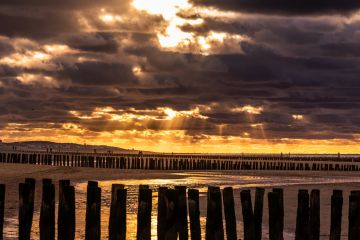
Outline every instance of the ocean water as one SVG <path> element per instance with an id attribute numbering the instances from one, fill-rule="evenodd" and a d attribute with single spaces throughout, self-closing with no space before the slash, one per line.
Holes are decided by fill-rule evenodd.
<path id="1" fill-rule="evenodd" d="M 318 187 L 321 191 L 321 213 L 322 217 L 321 230 L 321 239 L 328 239 L 330 211 L 330 198 L 333 188 L 344 189 L 346 194 L 352 186 L 355 189 L 360 186 L 360 178 L 352 176 L 339 176 L 335 177 L 317 176 L 298 176 L 270 175 L 268 176 L 252 174 L 244 175 L 240 172 L 230 172 L 226 173 L 214 172 L 195 172 L 171 173 L 167 179 L 157 178 L 151 178 L 145 179 L 134 171 L 133 178 L 124 180 L 120 179 L 114 180 L 99 181 L 99 185 L 102 190 L 101 223 L 102 228 L 101 239 L 108 239 L 108 227 L 109 209 L 111 197 L 111 185 L 116 183 L 121 184 L 125 184 L 128 190 L 127 205 L 127 239 L 136 239 L 137 209 L 138 186 L 141 184 L 148 184 L 153 191 L 152 228 L 152 239 L 156 239 L 157 211 L 157 189 L 161 186 L 173 187 L 175 185 L 183 185 L 189 188 L 197 188 L 200 192 L 200 201 L 202 236 L 205 237 L 205 233 L 204 229 L 206 221 L 206 196 L 207 186 L 219 186 L 222 188 L 229 186 L 234 187 L 235 206 L 237 221 L 238 239 L 243 239 L 242 220 L 240 197 L 240 191 L 243 189 L 252 189 L 256 187 L 263 187 L 267 189 L 266 193 L 273 187 L 284 187 L 285 209 L 285 227 L 284 238 L 287 240 L 294 239 L 295 226 L 296 220 L 297 192 L 299 188 L 306 188 L 310 190 Z M 85 218 L 86 192 L 87 182 L 83 181 L 72 182 L 76 190 L 76 239 L 85 239 Z M 4 235 L 5 239 L 17 239 L 17 213 L 18 209 L 16 204 L 8 204 L 6 207 L 6 214 L 4 230 Z M 38 221 L 39 223 L 40 196 L 36 195 L 36 200 L 31 239 L 39 239 L 39 232 Z M 263 239 L 268 239 L 268 233 L 267 196 L 265 195 L 264 202 L 263 231 Z M 343 234 L 342 239 L 346 239 L 347 217 L 347 209 L 344 207 L 343 228 Z M 347 195 L 344 194 L 344 206 L 346 206 L 347 202 Z M 253 197 L 254 200 L 254 191 L 252 191 Z"/>

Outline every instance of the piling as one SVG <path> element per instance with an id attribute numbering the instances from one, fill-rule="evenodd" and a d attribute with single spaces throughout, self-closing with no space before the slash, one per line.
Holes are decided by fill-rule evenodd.
<path id="1" fill-rule="evenodd" d="M 150 187 L 147 185 L 140 185 L 139 188 L 138 204 L 137 227 L 137 240 L 150 240 L 151 238 L 151 221 L 152 199 L 152 190 L 148 188 Z"/>
<path id="2" fill-rule="evenodd" d="M 31 212 L 30 193 L 30 189 L 31 187 L 29 183 L 20 183 L 19 186 L 19 212 L 18 221 L 19 219 L 18 225 L 19 223 L 18 229 L 19 239 L 24 240 L 30 240 L 31 227 L 32 223 L 31 220 L 31 216 L 34 214 Z"/>
<path id="3" fill-rule="evenodd" d="M 101 190 L 98 186 L 98 183 L 93 181 L 89 181 L 88 183 L 87 190 L 87 195 L 86 216 L 85 239 L 88 240 L 100 240 L 101 226 L 100 218 L 101 214 Z"/>
<path id="4" fill-rule="evenodd" d="M 4 239 L 3 238 L 3 232 L 4 220 L 4 216 L 5 200 L 5 195 L 6 189 L 5 184 L 0 184 L 0 240 Z"/>
<path id="5" fill-rule="evenodd" d="M 66 185 L 62 187 L 62 199 L 61 208 L 59 205 L 59 207 L 61 211 L 60 217 L 58 221 L 58 236 L 59 236 L 58 240 L 74 240 L 75 238 L 75 190 L 73 186 L 68 186 Z"/>
<path id="6" fill-rule="evenodd" d="M 65 218 L 63 215 L 67 210 L 65 208 L 64 200 L 65 196 L 64 195 L 64 191 L 63 191 L 65 187 L 70 186 L 70 180 L 60 180 L 59 183 L 58 210 L 58 238 L 59 240 L 64 239 L 64 240 L 66 239 L 64 234 L 66 229 L 63 227 L 67 224 L 65 222 L 64 224 Z"/>
<path id="7" fill-rule="evenodd" d="M 224 238 L 224 234 L 222 218 L 221 192 L 219 187 L 208 187 L 207 200 L 207 208 L 206 229 L 206 240 L 223 240 Z"/>
<path id="8" fill-rule="evenodd" d="M 298 205 L 297 212 L 296 225 L 295 236 L 295 240 L 306 240 L 310 239 L 309 222 L 309 195 L 307 190 L 299 190 L 298 197 Z"/>
<path id="9" fill-rule="evenodd" d="M 254 226 L 255 236 L 255 240 L 261 240 L 262 238 L 262 226 L 263 208 L 263 204 L 264 194 L 265 190 L 262 188 L 256 188 L 255 196 L 254 213 Z"/>
<path id="10" fill-rule="evenodd" d="M 283 240 L 284 222 L 284 196 L 283 189 L 281 188 L 273 188 L 273 190 L 271 191 L 278 193 L 280 198 L 279 203 L 280 204 L 279 209 L 278 215 L 280 222 L 280 228 L 281 236 L 280 234 L 281 240 Z"/>
<path id="11" fill-rule="evenodd" d="M 158 190 L 158 206 L 157 225 L 157 232 L 158 240 L 165 240 L 165 237 L 167 225 L 167 206 L 168 202 L 166 194 L 166 192 L 168 188 L 166 187 L 160 187 Z"/>
<path id="12" fill-rule="evenodd" d="M 200 218 L 199 199 L 199 191 L 196 189 L 189 189 L 188 192 L 188 206 L 189 210 L 190 228 L 191 240 L 201 240 L 201 235 Z"/>
<path id="13" fill-rule="evenodd" d="M 40 214 L 40 222 L 39 226 L 40 230 L 40 240 L 55 240 L 55 188 L 54 184 L 51 183 L 51 181 L 45 181 L 47 180 L 43 181 L 42 194 L 42 200 Z"/>
<path id="14" fill-rule="evenodd" d="M 331 197 L 331 215 L 330 234 L 330 240 L 340 240 L 341 234 L 342 211 L 343 203 L 343 195 L 341 190 L 333 190 L 333 193 Z"/>
<path id="15" fill-rule="evenodd" d="M 348 232 L 348 239 L 351 240 L 356 240 L 360 239 L 360 191 L 351 191 L 351 193 L 349 199 L 349 218 L 348 225 L 349 223 Z"/>
<path id="16" fill-rule="evenodd" d="M 227 240 L 238 240 L 237 236 L 236 219 L 234 203 L 233 188 L 231 187 L 227 187 L 223 189 L 223 201 L 225 220 L 226 232 Z"/>
<path id="17" fill-rule="evenodd" d="M 281 204 L 281 197 L 279 192 L 274 192 L 274 191 L 268 193 L 268 201 L 269 221 L 269 240 L 282 240 L 283 238 L 283 231 L 281 215 L 279 214 L 282 210 L 281 209 L 282 205 Z"/>
<path id="18" fill-rule="evenodd" d="M 250 190 L 242 190 L 240 193 L 242 209 L 243 218 L 244 230 L 244 240 L 254 240 L 255 238 L 254 218 L 253 210 L 252 207 L 251 194 Z"/>
<path id="19" fill-rule="evenodd" d="M 125 240 L 126 238 L 126 205 L 127 191 L 122 184 L 112 184 L 110 211 L 109 222 L 109 240 Z"/>
<path id="20" fill-rule="evenodd" d="M 320 238 L 320 191 L 316 189 L 315 189 L 311 191 L 310 198 L 310 214 L 309 218 L 310 236 L 310 240 L 319 240 Z"/>
<path id="21" fill-rule="evenodd" d="M 177 240 L 178 236 L 178 221 L 179 213 L 178 206 L 179 196 L 178 198 L 179 193 L 177 190 L 173 189 L 167 189 L 166 192 L 167 205 L 166 208 L 166 215 L 165 238 L 167 240 Z"/>
<path id="22" fill-rule="evenodd" d="M 186 186 L 175 186 L 175 190 L 177 191 L 177 198 L 178 196 L 177 203 L 177 221 L 176 221 L 178 236 L 179 236 L 179 240 L 188 240 L 188 231 L 187 212 L 187 205 L 186 190 Z"/>

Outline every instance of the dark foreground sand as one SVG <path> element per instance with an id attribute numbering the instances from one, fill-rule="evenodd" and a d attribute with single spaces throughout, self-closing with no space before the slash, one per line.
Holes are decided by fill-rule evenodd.
<path id="1" fill-rule="evenodd" d="M 37 179 L 35 214 L 33 224 L 32 239 L 38 239 L 38 222 L 41 194 L 41 178 L 51 178 L 56 182 L 61 179 L 70 179 L 76 188 L 77 233 L 77 239 L 84 239 L 84 226 L 86 195 L 86 180 L 98 180 L 102 191 L 102 239 L 107 239 L 107 229 L 109 210 L 111 183 L 123 183 L 127 185 L 128 191 L 128 214 L 127 218 L 128 224 L 128 239 L 135 239 L 136 225 L 137 189 L 138 184 L 149 184 L 155 191 L 161 185 L 172 186 L 177 184 L 200 189 L 201 195 L 200 201 L 203 227 L 205 223 L 206 209 L 206 189 L 207 185 L 228 186 L 233 186 L 235 190 L 236 213 L 238 222 L 238 238 L 243 239 L 241 207 L 239 192 L 244 188 L 264 187 L 268 192 L 272 187 L 279 186 L 284 187 L 285 207 L 285 239 L 294 239 L 297 199 L 297 189 L 321 189 L 321 239 L 328 239 L 330 220 L 330 197 L 333 189 L 344 189 L 343 226 L 343 239 L 347 239 L 348 197 L 350 190 L 360 190 L 360 179 L 357 173 L 342 173 L 336 172 L 332 173 L 304 172 L 297 173 L 293 172 L 271 172 L 257 171 L 247 172 L 243 171 L 233 172 L 180 172 L 125 170 L 78 168 L 42 166 L 11 164 L 0 164 L 0 181 L 6 184 L 5 239 L 17 239 L 18 189 L 18 183 L 23 181 L 27 176 Z M 267 233 L 268 217 L 267 197 L 265 196 L 263 226 L 264 239 L 268 239 Z M 153 239 L 156 239 L 156 217 L 157 193 L 154 191 L 153 209 L 153 227 L 152 231 Z"/>

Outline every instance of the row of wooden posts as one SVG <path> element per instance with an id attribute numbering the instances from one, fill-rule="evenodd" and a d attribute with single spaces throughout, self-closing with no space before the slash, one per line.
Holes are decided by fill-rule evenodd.
<path id="1" fill-rule="evenodd" d="M 157 239 L 162 240 L 201 240 L 199 193 L 198 189 L 188 189 L 184 186 L 175 186 L 175 188 L 159 187 L 158 193 Z M 229 187 L 224 188 L 222 192 L 219 187 L 208 187 L 207 198 L 207 210 L 205 234 L 206 240 L 238 240 L 233 188 Z M 315 189 L 309 194 L 308 190 L 299 190 L 295 237 L 296 240 L 320 240 L 320 191 Z M 244 235 L 243 240 L 262 240 L 262 225 L 264 192 L 264 188 L 256 188 L 254 208 L 252 202 L 250 190 L 242 190 L 240 194 L 242 210 Z M 75 240 L 75 190 L 68 180 L 59 180 L 59 196 L 57 230 L 57 240 Z M 110 209 L 109 224 L 109 240 L 126 240 L 126 224 L 127 190 L 124 185 L 113 184 Z M 24 183 L 19 183 L 19 199 L 18 232 L 20 240 L 30 240 L 31 230 L 33 219 L 35 191 L 35 179 L 27 178 Z M 101 234 L 101 189 L 96 181 L 89 181 L 87 187 L 85 240 L 100 240 Z M 40 214 L 40 240 L 55 240 L 55 184 L 49 179 L 42 179 L 42 200 Z M 283 240 L 284 220 L 284 206 L 283 189 L 275 188 L 268 192 L 269 230 L 269 240 Z M 138 197 L 137 229 L 136 240 L 151 240 L 152 189 L 147 185 L 140 185 Z M 348 240 L 360 240 L 360 191 L 352 191 L 349 198 L 348 235 Z M 341 190 L 334 190 L 331 199 L 331 213 L 330 240 L 339 240 L 341 235 L 343 195 Z M 5 185 L 1 184 L 0 189 L 0 219 L 1 239 L 3 239 L 4 209 L 5 201 Z M 223 227 L 223 209 L 225 221 L 225 231 Z M 188 224 L 190 228 L 190 237 L 188 233 Z"/>
<path id="2" fill-rule="evenodd" d="M 0 153 L 0 163 L 15 163 L 41 165 L 79 167 L 102 168 L 129 169 L 158 170 L 266 170 L 299 171 L 360 171 L 360 162 L 354 161 L 355 162 L 331 161 L 333 162 L 319 160 L 318 162 L 313 160 L 285 159 L 268 159 L 264 160 L 252 159 L 231 159 L 175 158 L 166 158 L 161 155 L 157 157 L 140 156 L 136 155 L 110 156 L 91 154 L 79 154 L 75 153 L 69 154 L 47 153 L 24 153 L 10 152 Z"/>

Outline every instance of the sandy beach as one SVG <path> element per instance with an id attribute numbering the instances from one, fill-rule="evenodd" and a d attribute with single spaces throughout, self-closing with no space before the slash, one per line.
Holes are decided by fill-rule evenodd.
<path id="1" fill-rule="evenodd" d="M 18 189 L 18 184 L 28 177 L 37 179 L 35 202 L 35 211 L 32 232 L 32 239 L 38 239 L 39 230 L 38 226 L 41 195 L 41 178 L 51 178 L 56 183 L 61 179 L 70 179 L 76 190 L 76 239 L 84 239 L 86 192 L 86 181 L 91 180 L 97 180 L 102 190 L 102 239 L 107 239 L 107 234 L 110 198 L 111 194 L 111 184 L 116 183 L 125 184 L 128 190 L 127 229 L 127 239 L 134 239 L 136 232 L 137 188 L 139 184 L 148 184 L 153 189 L 152 238 L 156 238 L 157 187 L 164 186 L 185 185 L 192 188 L 198 188 L 201 194 L 200 199 L 202 229 L 206 224 L 206 190 L 209 185 L 224 187 L 232 186 L 234 190 L 238 228 L 238 238 L 243 239 L 241 206 L 239 190 L 247 188 L 264 187 L 268 191 L 275 187 L 284 187 L 285 215 L 285 239 L 294 239 L 295 225 L 296 221 L 297 193 L 299 189 L 319 189 L 321 193 L 321 239 L 328 239 L 330 220 L 330 197 L 333 189 L 340 189 L 344 191 L 344 199 L 342 229 L 342 239 L 347 239 L 348 196 L 350 191 L 360 189 L 360 179 L 357 173 L 325 172 L 308 172 L 304 173 L 288 172 L 253 171 L 249 172 L 244 171 L 232 172 L 194 172 L 147 171 L 131 170 L 78 168 L 25 165 L 15 164 L 0 164 L 1 183 L 6 183 L 5 225 L 4 229 L 5 239 L 17 239 Z M 268 239 L 268 216 L 267 197 L 265 195 L 263 225 L 263 239 Z"/>

